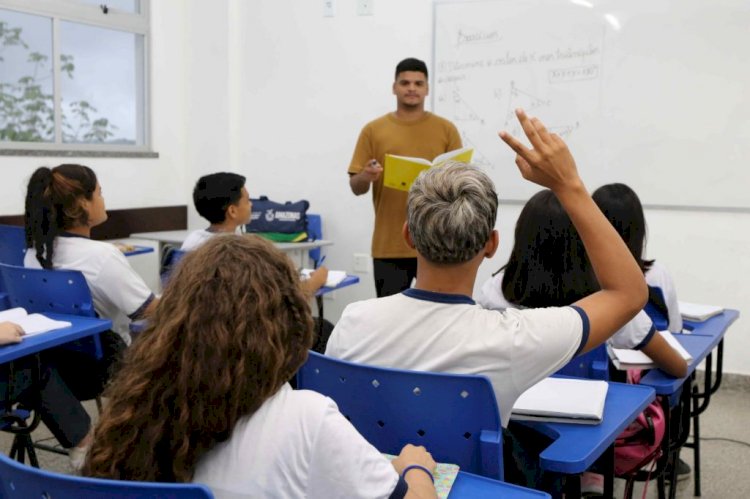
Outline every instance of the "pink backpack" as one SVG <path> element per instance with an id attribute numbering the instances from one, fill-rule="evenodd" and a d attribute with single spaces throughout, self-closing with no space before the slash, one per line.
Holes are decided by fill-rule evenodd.
<path id="1" fill-rule="evenodd" d="M 661 444 L 665 433 L 665 416 L 658 396 L 654 401 L 649 404 L 637 417 L 617 438 L 615 442 L 615 475 L 621 477 L 635 474 L 643 467 L 659 458 L 662 454 Z M 627 382 L 633 384 L 639 384 L 641 377 L 641 370 L 629 370 L 627 374 Z"/>

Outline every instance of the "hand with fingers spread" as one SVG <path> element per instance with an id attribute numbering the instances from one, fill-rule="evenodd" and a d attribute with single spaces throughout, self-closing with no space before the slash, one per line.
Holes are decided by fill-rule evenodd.
<path id="1" fill-rule="evenodd" d="M 17 343 L 21 342 L 23 337 L 24 333 L 23 329 L 18 325 L 14 323 L 10 322 L 2 322 L 0 325 L 0 345 L 10 344 Z"/>
<path id="2" fill-rule="evenodd" d="M 539 119 L 528 117 L 521 108 L 515 112 L 524 131 L 533 148 L 528 148 L 517 139 L 506 132 L 500 132 L 500 138 L 517 153 L 516 163 L 522 175 L 526 179 L 556 192 L 561 189 L 582 186 L 573 157 L 564 141 L 558 135 L 549 132 Z"/>

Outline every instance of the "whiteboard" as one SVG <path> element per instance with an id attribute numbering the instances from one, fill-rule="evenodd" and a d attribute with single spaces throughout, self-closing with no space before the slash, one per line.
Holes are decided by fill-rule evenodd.
<path id="1" fill-rule="evenodd" d="M 746 0 L 498 0 L 494 1 L 450 1 L 434 3 L 434 56 L 431 94 L 434 111 L 456 123 L 465 145 L 475 147 L 474 161 L 490 172 L 502 200 L 525 200 L 540 188 L 523 180 L 516 170 L 513 153 L 496 137 L 499 130 L 521 135 L 512 111 L 519 106 L 540 119 L 568 142 L 589 190 L 609 182 L 625 182 L 636 190 L 645 204 L 750 210 L 750 3 Z"/>

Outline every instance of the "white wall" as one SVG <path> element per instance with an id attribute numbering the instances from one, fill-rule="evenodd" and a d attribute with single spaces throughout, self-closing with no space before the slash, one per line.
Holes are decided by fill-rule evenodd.
<path id="1" fill-rule="evenodd" d="M 407 56 L 423 58 L 431 65 L 432 0 L 376 0 L 374 17 L 356 16 L 354 0 L 337 0 L 334 18 L 323 18 L 323 1 L 289 0 L 260 0 L 241 4 L 236 22 L 242 23 L 239 100 L 241 143 L 239 150 L 241 169 L 247 173 L 251 195 L 266 194 L 277 200 L 309 199 L 313 211 L 323 214 L 325 236 L 336 242 L 328 251 L 327 265 L 353 271 L 353 253 L 369 253 L 372 213 L 369 195 L 357 198 L 349 192 L 346 171 L 359 130 L 368 121 L 393 109 L 395 102 L 390 90 L 395 63 Z M 729 372 L 750 374 L 750 364 L 743 352 L 750 350 L 750 331 L 743 316 L 750 314 L 750 274 L 749 270 L 750 214 L 733 214 L 647 210 L 650 233 L 648 255 L 659 259 L 673 271 L 680 296 L 684 300 L 719 304 L 741 310 L 741 318 L 731 329 L 726 341 L 725 369 Z M 478 285 L 507 259 L 520 206 L 502 205 L 497 225 L 501 232 L 501 251 L 480 269 Z M 327 305 L 326 316 L 335 319 L 349 301 L 374 296 L 372 275 L 361 275 L 363 284 L 341 292 Z M 508 164 L 508 175 L 516 175 L 515 165 Z M 510 195 L 498 184 L 500 195 Z"/>
<path id="2" fill-rule="evenodd" d="M 395 63 L 410 55 L 431 62 L 432 0 L 376 0 L 374 16 L 356 16 L 354 0 L 336 0 L 336 17 L 324 18 L 322 0 L 228 0 L 224 2 L 157 0 L 152 2 L 152 119 L 154 143 L 160 159 L 81 159 L 98 172 L 109 208 L 129 208 L 190 203 L 190 191 L 197 176 L 222 169 L 246 174 L 251 195 L 265 194 L 276 200 L 309 199 L 312 211 L 323 214 L 325 237 L 336 242 L 326 253 L 329 267 L 353 271 L 353 253 L 369 253 L 372 216 L 370 196 L 354 197 L 349 190 L 346 171 L 359 130 L 366 122 L 395 108 L 390 90 Z M 681 299 L 739 308 L 743 316 L 750 314 L 750 277 L 747 248 L 750 243 L 750 215 L 647 210 L 650 232 L 648 253 L 672 269 Z M 59 158 L 0 158 L 0 214 L 22 213 L 24 184 L 36 165 L 60 163 Z M 750 330 L 742 316 L 728 334 L 724 368 L 729 372 L 750 374 L 750 364 L 743 353 L 750 350 Z M 501 205 L 498 224 L 501 234 L 501 251 L 480 269 L 479 284 L 507 259 L 519 206 Z M 362 284 L 338 292 L 326 305 L 326 317 L 336 321 L 347 302 L 374 296 L 372 274 L 362 275 Z M 191 208 L 189 222 L 191 229 L 205 225 Z M 508 164 L 508 175 L 516 175 L 515 165 Z M 498 184 L 501 197 L 509 194 Z"/>

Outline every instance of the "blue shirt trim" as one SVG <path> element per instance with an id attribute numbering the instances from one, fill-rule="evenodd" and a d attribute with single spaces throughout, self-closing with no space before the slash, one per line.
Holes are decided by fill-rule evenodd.
<path id="1" fill-rule="evenodd" d="M 448 294 L 412 288 L 409 288 L 401 292 L 405 296 L 421 300 L 440 303 L 451 304 L 465 304 L 474 305 L 475 301 L 469 296 L 458 294 Z"/>
<path id="2" fill-rule="evenodd" d="M 642 350 L 651 340 L 656 332 L 656 329 L 653 323 L 647 335 L 638 345 L 634 347 L 634 350 Z"/>
<path id="3" fill-rule="evenodd" d="M 590 322 L 588 317 L 585 311 L 581 308 L 577 306 L 571 306 L 572 309 L 576 311 L 580 315 L 582 322 L 582 335 L 581 342 L 578 348 L 573 357 L 579 355 L 585 346 L 588 340 L 590 331 Z"/>
<path id="4" fill-rule="evenodd" d="M 406 495 L 408 491 L 408 485 L 403 477 L 399 476 L 398 482 L 389 497 L 389 499 L 403 499 Z"/>
<path id="5" fill-rule="evenodd" d="M 57 236 L 57 237 L 76 238 L 80 238 L 89 239 L 91 238 L 85 236 L 68 232 L 60 232 Z"/>
<path id="6" fill-rule="evenodd" d="M 135 320 L 141 317 L 144 312 L 155 298 L 155 296 L 152 292 L 149 297 L 144 302 L 137 310 L 128 316 L 131 320 Z"/>

